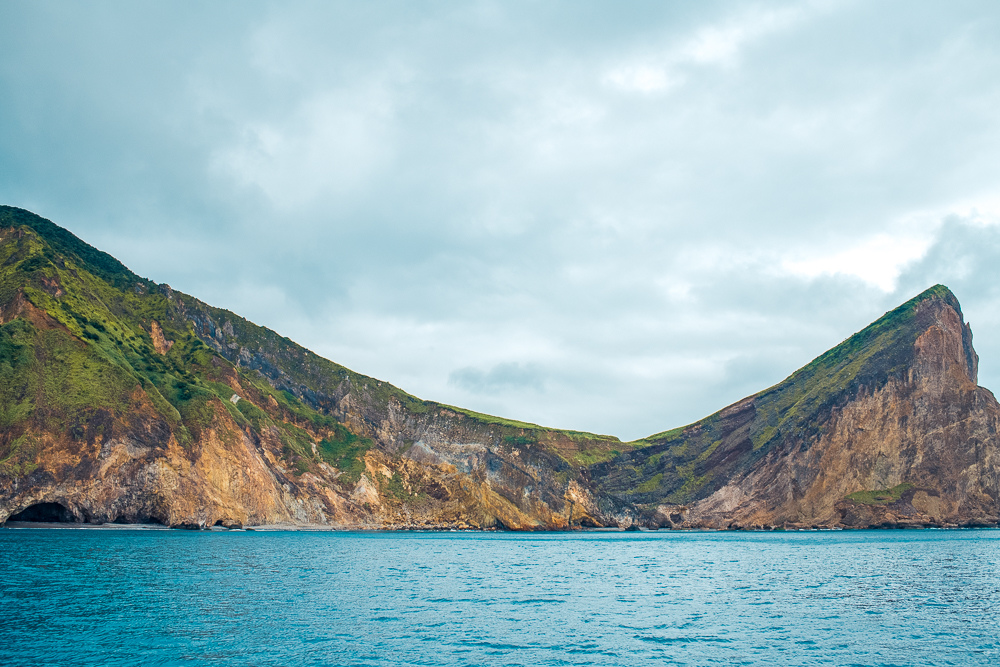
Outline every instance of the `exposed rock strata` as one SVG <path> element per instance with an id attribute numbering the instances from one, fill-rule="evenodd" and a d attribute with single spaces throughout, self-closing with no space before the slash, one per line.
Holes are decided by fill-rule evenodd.
<path id="1" fill-rule="evenodd" d="M 698 436 L 711 427 L 716 445 L 702 448 L 702 460 L 692 474 L 709 476 L 730 464 L 735 471 L 684 504 L 647 503 L 646 521 L 652 525 L 687 527 L 844 527 L 996 524 L 1000 511 L 1000 450 L 997 433 L 1000 422 L 1000 407 L 991 392 L 976 385 L 978 357 L 972 348 L 970 332 L 951 293 L 938 289 L 917 300 L 902 327 L 913 327 L 912 342 L 904 339 L 905 350 L 888 349 L 890 364 L 876 358 L 863 382 L 850 384 L 825 400 L 812 423 L 802 419 L 786 426 L 785 433 L 755 447 L 753 433 L 760 433 L 770 395 L 785 389 L 781 385 L 733 405 L 717 414 L 714 425 L 695 424 L 657 450 L 666 453 L 675 448 L 701 446 Z M 850 499 L 860 492 L 892 489 L 907 486 L 899 498 L 880 502 Z M 630 453 L 631 465 L 649 459 L 650 447 Z M 621 460 L 601 465 L 612 479 Z"/>
<path id="2" fill-rule="evenodd" d="M 598 492 L 573 456 L 608 457 L 612 448 L 626 448 L 614 437 L 562 432 L 484 416 L 419 400 L 385 383 L 355 373 L 323 359 L 268 330 L 161 285 L 152 284 L 47 221 L 15 208 L 0 210 L 0 339 L 7 366 L 0 369 L 0 521 L 40 504 L 57 504 L 65 516 L 84 522 L 154 522 L 178 526 L 293 524 L 348 528 L 443 527 L 558 529 L 582 522 L 594 525 L 627 521 L 634 509 Z"/>
<path id="3" fill-rule="evenodd" d="M 418 399 L 386 383 L 354 373 L 237 316 L 136 276 L 114 259 L 48 222 L 19 209 L 0 207 L 0 519 L 49 517 L 86 522 L 151 522 L 190 527 L 286 524 L 348 528 L 467 528 L 564 529 L 574 527 L 860 527 L 880 525 L 990 525 L 1000 517 L 1000 459 L 997 431 L 1000 408 L 990 391 L 977 386 L 977 358 L 957 301 L 947 288 L 935 287 L 871 325 L 780 383 L 689 426 L 627 444 L 606 436 L 542 428 Z"/>

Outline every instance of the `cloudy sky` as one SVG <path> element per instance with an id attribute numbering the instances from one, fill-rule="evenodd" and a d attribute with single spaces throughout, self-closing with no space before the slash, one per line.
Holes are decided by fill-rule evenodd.
<path id="1" fill-rule="evenodd" d="M 609 2 L 146 3 L 6 2 L 0 8 L 0 202 L 34 210 L 122 260 L 133 270 L 274 329 L 331 359 L 430 399 L 544 424 L 635 438 L 689 422 L 777 381 L 899 303 L 940 281 L 955 290 L 974 329 L 984 387 L 1000 388 L 1000 4 L 993 2 Z"/>

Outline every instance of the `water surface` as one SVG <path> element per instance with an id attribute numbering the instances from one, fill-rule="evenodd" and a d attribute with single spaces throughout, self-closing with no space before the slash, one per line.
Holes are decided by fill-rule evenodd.
<path id="1" fill-rule="evenodd" d="M 675 664 L 1000 665 L 1000 531 L 860 531 L 780 533 L 351 533 L 128 531 L 0 529 L 0 665 L 671 665 Z"/>

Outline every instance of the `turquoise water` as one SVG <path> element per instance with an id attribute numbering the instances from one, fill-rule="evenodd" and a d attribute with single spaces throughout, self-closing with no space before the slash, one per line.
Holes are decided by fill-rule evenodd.
<path id="1" fill-rule="evenodd" d="M 1000 665 L 1000 531 L 864 531 L 784 533 L 581 533 L 569 534 L 216 532 L 0 529 L 0 665 L 670 665 L 675 664 Z"/>

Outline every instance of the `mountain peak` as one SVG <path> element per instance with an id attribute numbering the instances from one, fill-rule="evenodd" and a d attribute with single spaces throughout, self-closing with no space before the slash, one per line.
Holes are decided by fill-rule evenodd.
<path id="1" fill-rule="evenodd" d="M 640 504 L 709 504 L 714 518 L 735 508 L 735 496 L 754 507 L 759 500 L 813 517 L 814 513 L 791 500 L 808 477 L 818 475 L 818 462 L 805 453 L 820 452 L 840 426 L 845 415 L 859 409 L 896 423 L 884 429 L 900 438 L 898 427 L 924 408 L 904 407 L 910 402 L 939 406 L 955 397 L 962 402 L 979 389 L 976 385 L 977 356 L 972 347 L 971 328 L 963 322 L 960 304 L 949 288 L 937 284 L 890 311 L 777 384 L 686 427 L 651 436 L 641 441 L 644 446 L 596 467 L 593 476 L 605 479 L 605 490 Z M 787 474 L 787 465 L 801 465 L 799 481 L 782 478 L 783 499 L 769 496 L 773 489 L 753 501 L 737 480 L 770 470 L 774 477 Z M 838 497 L 824 499 L 824 511 L 829 513 Z M 851 442 L 859 438 L 857 431 L 838 436 Z M 875 464 L 883 454 L 876 454 L 861 467 Z M 946 422 L 946 414 L 936 416 Z"/>

